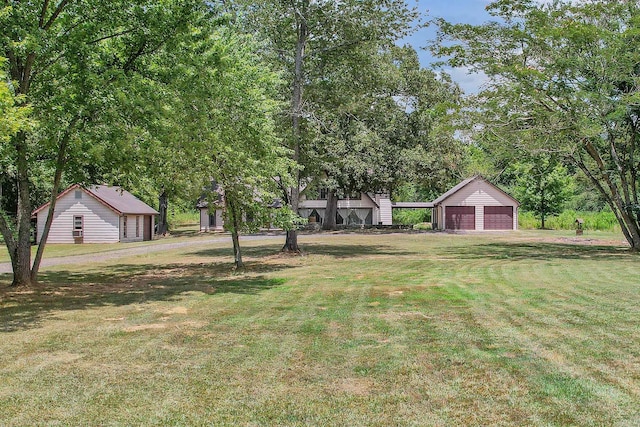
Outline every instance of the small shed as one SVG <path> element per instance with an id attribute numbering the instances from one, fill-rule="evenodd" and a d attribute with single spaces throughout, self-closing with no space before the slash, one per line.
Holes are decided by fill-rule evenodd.
<path id="1" fill-rule="evenodd" d="M 98 185 L 85 188 L 76 183 L 65 190 L 57 197 L 53 219 L 46 243 L 109 243 L 153 240 L 155 216 L 158 212 L 122 188 L 115 186 Z M 41 239 L 49 209 L 49 202 L 35 210 L 32 215 L 36 217 L 36 242 Z"/>
<path id="2" fill-rule="evenodd" d="M 463 181 L 443 194 L 432 202 L 434 206 L 432 220 L 434 229 L 445 230 L 516 230 L 518 226 L 518 212 L 519 202 L 511 196 L 479 175 L 477 175 Z"/>

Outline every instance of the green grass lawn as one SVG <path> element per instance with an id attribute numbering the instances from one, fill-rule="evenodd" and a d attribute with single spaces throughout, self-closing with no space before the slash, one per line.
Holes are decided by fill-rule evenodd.
<path id="1" fill-rule="evenodd" d="M 0 425 L 174 425 L 383 426 L 524 425 L 640 426 L 640 258 L 624 249 L 618 234 L 589 234 L 578 240 L 569 232 L 522 232 L 512 233 L 453 235 L 443 233 L 371 235 L 358 234 L 302 236 L 305 256 L 279 255 L 280 241 L 249 242 L 245 245 L 246 271 L 232 271 L 231 249 L 224 245 L 199 246 L 129 258 L 115 263 L 51 267 L 42 271 L 42 286 L 36 290 L 8 290 L 9 275 L 0 275 Z"/>
<path id="2" fill-rule="evenodd" d="M 199 225 L 190 224 L 179 226 L 169 234 L 167 236 L 157 237 L 153 241 L 141 242 L 119 243 L 79 244 L 52 244 L 50 243 L 45 246 L 45 257 L 53 258 L 54 257 L 79 255 L 90 254 L 96 254 L 141 246 L 153 245 L 167 243 L 174 243 L 186 241 L 193 241 L 209 239 L 216 236 L 216 233 L 199 233 Z M 10 258 L 5 243 L 0 241 L 0 262 L 10 262 Z M 34 257 L 37 250 L 37 246 L 34 245 L 31 252 Z"/>

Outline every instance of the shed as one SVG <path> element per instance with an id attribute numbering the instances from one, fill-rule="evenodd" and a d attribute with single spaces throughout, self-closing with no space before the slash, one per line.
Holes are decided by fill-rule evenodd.
<path id="1" fill-rule="evenodd" d="M 434 206 L 432 220 L 434 229 L 447 230 L 516 230 L 518 226 L 518 212 L 519 202 L 511 196 L 478 174 L 461 182 L 433 201 Z"/>
<path id="2" fill-rule="evenodd" d="M 76 183 L 57 196 L 53 220 L 46 243 L 109 243 L 153 240 L 155 216 L 158 212 L 122 188 L 115 186 L 98 185 L 85 188 Z M 36 241 L 40 241 L 44 228 L 49 209 L 49 202 L 35 210 L 32 215 L 36 217 Z"/>

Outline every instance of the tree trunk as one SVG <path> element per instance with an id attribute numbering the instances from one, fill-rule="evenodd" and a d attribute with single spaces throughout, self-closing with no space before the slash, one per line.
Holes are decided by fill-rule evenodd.
<path id="1" fill-rule="evenodd" d="M 335 190 L 331 190 L 328 192 L 327 199 L 324 221 L 322 227 L 323 230 L 336 230 L 337 228 L 336 222 L 337 206 L 338 198 Z"/>
<path id="2" fill-rule="evenodd" d="M 297 238 L 297 230 L 288 230 L 286 233 L 286 239 L 285 244 L 282 249 L 283 252 L 300 252 L 300 251 Z"/>
<path id="3" fill-rule="evenodd" d="M 611 192 L 609 194 L 604 185 L 599 181 L 597 177 L 584 162 L 580 156 L 572 158 L 575 163 L 591 181 L 605 199 L 609 205 L 617 219 L 623 234 L 630 245 L 632 251 L 640 251 L 640 227 L 635 218 L 630 218 L 624 211 L 618 202 L 617 191 L 612 181 L 605 175 L 604 181 Z M 603 162 L 591 152 L 588 153 L 596 160 L 599 170 L 602 171 L 604 166 Z"/>
<path id="4" fill-rule="evenodd" d="M 240 268 L 244 267 L 239 239 L 239 235 L 236 229 L 234 228 L 231 232 L 233 244 L 234 252 L 234 260 L 235 266 L 236 268 Z"/>
<path id="5" fill-rule="evenodd" d="M 31 282 L 36 284 L 39 269 L 53 219 L 58 195 L 60 188 L 63 170 L 66 162 L 66 151 L 71 133 L 71 129 L 75 126 L 76 120 L 74 120 L 67 130 L 60 142 L 58 149 L 56 166 L 50 200 L 49 209 L 45 222 L 42 235 L 38 243 L 38 248 L 31 269 Z"/>
<path id="6" fill-rule="evenodd" d="M 225 197 L 225 201 L 227 208 L 227 212 L 229 221 L 231 226 L 230 230 L 232 238 L 234 254 L 234 262 L 236 268 L 240 268 L 244 267 L 239 239 L 239 233 L 240 223 L 239 218 L 240 212 L 238 212 L 237 208 L 231 197 Z"/>
<path id="7" fill-rule="evenodd" d="M 157 235 L 166 235 L 168 228 L 167 214 L 168 206 L 168 197 L 165 189 L 164 188 L 159 196 L 159 212 L 157 228 Z"/>
<path id="8" fill-rule="evenodd" d="M 286 240 L 284 245 L 282 249 L 283 252 L 300 252 L 297 236 L 297 229 L 293 229 L 291 230 L 287 230 L 286 235 Z M 297 213 L 298 212 L 299 198 L 299 188 L 292 187 L 290 190 L 290 198 L 289 200 L 292 210 Z"/>
<path id="9" fill-rule="evenodd" d="M 295 59 L 294 62 L 294 75 L 292 99 L 291 103 L 292 123 L 292 132 L 293 160 L 298 163 L 300 159 L 300 150 L 302 135 L 301 121 L 303 114 L 303 106 L 304 66 L 305 52 L 309 31 L 306 16 L 308 0 L 304 0 L 301 9 L 296 9 L 295 15 L 297 34 Z M 289 188 L 290 196 L 289 200 L 292 211 L 298 214 L 299 202 L 300 173 L 297 168 L 295 171 L 295 187 Z M 297 238 L 297 229 L 287 231 L 286 241 L 282 251 L 299 252 L 300 250 Z"/>
<path id="10" fill-rule="evenodd" d="M 541 204 L 540 208 L 541 218 L 541 228 L 545 230 L 545 215 L 546 213 L 545 208 L 546 210 L 545 203 L 545 198 L 544 200 L 545 195 L 544 188 L 542 188 L 541 193 Z"/>
<path id="11" fill-rule="evenodd" d="M 17 235 L 13 265 L 14 275 L 12 286 L 27 286 L 31 285 L 31 241 L 30 237 L 31 219 L 30 190 L 29 186 L 26 135 L 22 132 L 16 136 L 16 146 L 17 160 L 16 164 L 18 195 L 17 216 L 16 227 L 17 225 Z"/>

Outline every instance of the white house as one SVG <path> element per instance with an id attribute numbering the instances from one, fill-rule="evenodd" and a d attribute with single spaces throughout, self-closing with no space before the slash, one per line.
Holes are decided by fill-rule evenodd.
<path id="1" fill-rule="evenodd" d="M 152 240 L 154 233 L 154 222 L 157 211 L 138 199 L 130 193 L 120 188 L 100 185 L 85 188 L 77 184 L 66 189 L 57 197 L 53 219 L 46 243 L 103 243 L 130 242 Z M 36 242 L 41 239 L 49 209 L 49 202 L 32 212 L 37 221 L 36 230 Z"/>
<path id="2" fill-rule="evenodd" d="M 477 175 L 460 183 L 433 201 L 432 222 L 434 229 L 445 230 L 516 230 L 518 226 L 518 201 L 482 177 Z"/>
<path id="3" fill-rule="evenodd" d="M 392 225 L 392 208 L 390 199 L 385 194 L 358 193 L 349 197 L 338 198 L 336 221 L 337 225 Z M 216 186 L 220 199 L 211 206 L 203 196 L 197 204 L 200 214 L 200 231 L 223 230 L 223 211 L 222 194 Z M 308 219 L 310 223 L 324 223 L 327 199 L 327 192 L 321 189 L 316 198 L 309 198 L 303 192 L 300 197 L 298 214 L 302 217 Z"/>
<path id="4" fill-rule="evenodd" d="M 375 194 L 362 192 L 343 197 L 338 198 L 337 204 L 336 225 L 392 225 L 392 203 L 387 194 Z M 327 190 L 320 190 L 316 197 L 310 198 L 306 192 L 301 194 L 298 213 L 302 218 L 308 218 L 309 222 L 314 222 L 323 223 L 325 219 L 325 215 L 327 200 Z"/>
<path id="5" fill-rule="evenodd" d="M 460 183 L 443 194 L 432 202 L 392 202 L 387 194 L 359 193 L 337 199 L 336 225 L 392 225 L 392 209 L 417 209 L 432 208 L 432 227 L 437 230 L 516 230 L 518 226 L 518 201 L 480 176 L 474 176 Z M 298 214 L 302 217 L 308 219 L 310 223 L 324 223 L 327 200 L 327 191 L 322 189 L 318 193 L 311 195 L 304 191 L 300 195 Z M 200 231 L 223 230 L 222 204 L 223 196 L 218 186 L 214 188 L 218 193 L 218 200 L 210 207 L 204 197 L 200 199 L 197 206 L 200 211 Z"/>

